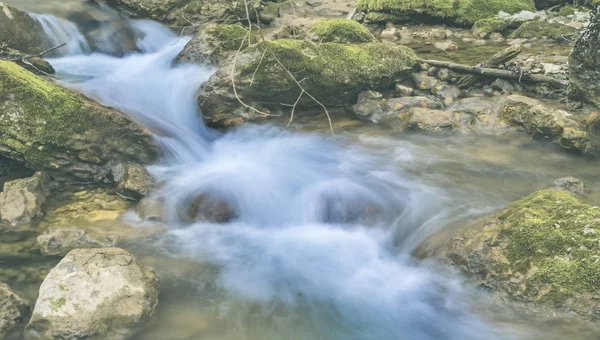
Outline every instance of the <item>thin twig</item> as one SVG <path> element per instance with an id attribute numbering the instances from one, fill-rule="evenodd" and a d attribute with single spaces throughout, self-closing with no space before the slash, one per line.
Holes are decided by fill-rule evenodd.
<path id="1" fill-rule="evenodd" d="M 295 110 L 297 105 L 301 99 L 305 92 L 304 90 L 301 90 L 301 92 L 293 106 L 292 109 L 289 122 L 288 123 L 286 126 L 287 127 L 289 127 L 292 122 L 293 122 Z"/>

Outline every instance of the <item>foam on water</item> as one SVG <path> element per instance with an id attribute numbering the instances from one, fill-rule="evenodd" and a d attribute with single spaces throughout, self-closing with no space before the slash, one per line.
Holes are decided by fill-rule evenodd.
<path id="1" fill-rule="evenodd" d="M 264 304 L 274 301 L 292 309 L 299 308 L 308 312 L 306 338 L 345 339 L 475 339 L 499 337 L 495 329 L 473 313 L 469 296 L 458 279 L 441 274 L 411 259 L 408 251 L 421 239 L 424 228 L 443 225 L 448 213 L 439 209 L 450 197 L 443 191 L 428 187 L 387 166 L 385 161 L 357 147 L 340 147 L 343 141 L 334 142 L 318 135 L 292 134 L 275 127 L 248 126 L 223 135 L 206 128 L 201 121 L 196 102 L 197 89 L 215 70 L 192 65 L 173 65 L 173 60 L 187 42 L 156 23 L 137 20 L 134 24 L 142 33 L 137 46 L 144 52 L 120 58 L 99 54 L 78 54 L 50 60 L 65 84 L 83 92 L 104 104 L 119 108 L 153 131 L 165 154 L 163 161 L 151 169 L 165 184 L 163 191 L 170 218 L 172 248 L 177 255 L 196 258 L 220 266 L 219 286 L 239 298 Z M 225 200 L 236 210 L 237 218 L 226 224 L 197 223 L 185 224 L 178 221 L 179 210 L 201 194 Z"/>

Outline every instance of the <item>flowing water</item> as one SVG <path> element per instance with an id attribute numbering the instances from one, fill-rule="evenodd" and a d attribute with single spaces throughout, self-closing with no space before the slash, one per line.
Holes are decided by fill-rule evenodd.
<path id="1" fill-rule="evenodd" d="M 51 61 L 61 82 L 107 105 L 116 107 L 153 131 L 165 154 L 150 171 L 165 184 L 161 192 L 166 199 L 169 232 L 130 247 L 143 262 L 156 268 L 163 284 L 159 308 L 148 330 L 138 339 L 511 339 L 564 338 L 563 327 L 558 321 L 550 325 L 494 306 L 486 294 L 469 287 L 459 276 L 428 261 L 415 260 L 410 253 L 433 232 L 463 225 L 552 182 L 555 178 L 575 174 L 593 185 L 598 175 L 585 160 L 560 153 L 542 152 L 542 147 L 516 138 L 509 141 L 483 137 L 457 137 L 452 140 L 418 136 L 396 136 L 375 127 L 356 126 L 340 130 L 335 140 L 302 124 L 302 117 L 296 122 L 297 132 L 268 124 L 250 125 L 224 134 L 204 127 L 195 101 L 198 88 L 215 70 L 195 65 L 173 65 L 173 60 L 188 41 L 155 22 L 135 19 L 128 23 L 136 30 L 138 51 L 119 57 L 94 52 L 75 25 L 54 16 L 35 15 L 53 42 L 68 42 L 69 47 Z M 201 194 L 227 202 L 235 211 L 236 217 L 228 223 L 185 223 L 179 218 L 186 206 Z M 44 11 L 43 6 L 27 10 Z"/>

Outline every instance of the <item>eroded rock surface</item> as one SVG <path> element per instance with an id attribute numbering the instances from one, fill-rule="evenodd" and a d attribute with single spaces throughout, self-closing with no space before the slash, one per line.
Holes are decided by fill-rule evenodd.
<path id="1" fill-rule="evenodd" d="M 30 308 L 26 301 L 17 294 L 11 287 L 4 283 L 0 282 L 0 339 L 5 339 L 10 334 L 17 331 L 18 327 L 24 323 L 30 312 Z"/>
<path id="2" fill-rule="evenodd" d="M 0 220 L 12 223 L 29 223 L 43 216 L 45 212 L 47 199 L 50 193 L 50 178 L 45 172 L 37 172 L 35 175 L 29 178 L 13 180 L 4 184 L 4 188 L 0 195 Z"/>
<path id="3" fill-rule="evenodd" d="M 158 302 L 159 280 L 153 271 L 140 265 L 130 253 L 120 248 L 106 248 L 104 249 L 80 249 L 71 251 L 56 267 L 52 269 L 40 287 L 39 297 L 35 305 L 31 319 L 26 329 L 26 339 L 126 339 L 140 330 L 153 314 Z"/>

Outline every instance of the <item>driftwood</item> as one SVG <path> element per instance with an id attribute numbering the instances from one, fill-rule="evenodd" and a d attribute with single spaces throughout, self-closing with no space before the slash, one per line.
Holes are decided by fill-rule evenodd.
<path id="1" fill-rule="evenodd" d="M 487 60 L 478 65 L 479 68 L 491 68 L 495 69 L 518 56 L 523 50 L 521 44 L 517 45 L 511 46 L 497 53 Z M 456 84 L 459 88 L 466 88 L 476 83 L 481 77 L 476 75 L 468 74 L 459 78 Z"/>
<path id="2" fill-rule="evenodd" d="M 36 58 L 40 58 L 46 54 L 65 46 L 68 43 L 65 43 L 58 45 L 44 51 L 36 55 L 26 55 L 11 59 L 9 60 L 16 63 L 22 66 L 28 66 L 30 67 L 41 74 L 51 77 L 53 77 L 53 76 L 39 69 L 33 64 L 29 61 L 29 59 Z"/>
<path id="3" fill-rule="evenodd" d="M 564 80 L 560 80 L 552 77 L 541 75 L 525 73 L 519 73 L 507 70 L 480 67 L 434 60 L 417 59 L 421 63 L 426 63 L 433 66 L 450 69 L 456 71 L 484 77 L 500 78 L 537 83 L 546 83 L 560 87 L 564 87 L 568 86 L 568 81 Z"/>

